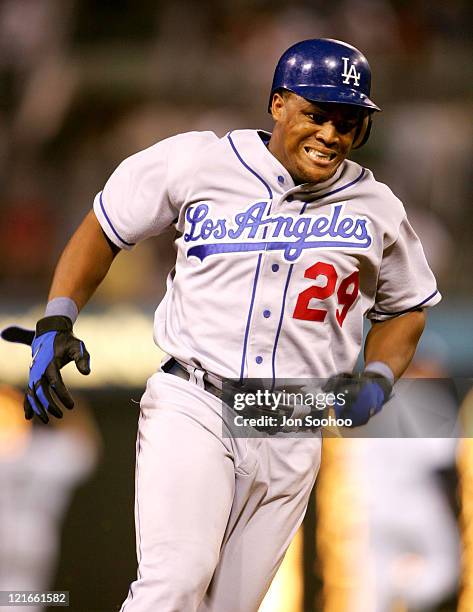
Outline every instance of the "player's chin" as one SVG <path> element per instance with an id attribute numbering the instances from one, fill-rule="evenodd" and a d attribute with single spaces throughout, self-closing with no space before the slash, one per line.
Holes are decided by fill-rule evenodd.
<path id="1" fill-rule="evenodd" d="M 307 182 L 318 183 L 323 182 L 331 178 L 337 170 L 342 160 L 337 157 L 329 163 L 320 163 L 303 160 L 303 163 L 300 168 L 300 173 L 303 177 L 303 182 Z"/>

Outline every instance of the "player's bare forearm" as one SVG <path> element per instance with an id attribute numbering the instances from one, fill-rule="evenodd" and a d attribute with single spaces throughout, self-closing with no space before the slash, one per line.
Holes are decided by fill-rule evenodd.
<path id="1" fill-rule="evenodd" d="M 367 336 L 364 349 L 365 363 L 380 361 L 386 363 L 391 369 L 396 380 L 400 377 L 408 366 L 414 355 L 419 340 L 424 329 L 426 317 L 424 310 L 409 313 L 395 318 L 373 324 Z"/>
<path id="2" fill-rule="evenodd" d="M 116 254 L 107 240 L 93 211 L 90 211 L 73 235 L 64 250 L 57 265 L 49 294 L 49 300 L 58 297 L 69 297 L 75 302 L 79 310 L 86 304 L 106 275 Z"/>

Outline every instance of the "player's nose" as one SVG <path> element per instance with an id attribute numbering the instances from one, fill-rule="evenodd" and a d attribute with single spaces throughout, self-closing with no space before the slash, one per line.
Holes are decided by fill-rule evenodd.
<path id="1" fill-rule="evenodd" d="M 316 138 L 322 141 L 327 145 L 335 143 L 338 137 L 338 133 L 336 128 L 334 124 L 330 119 L 319 126 L 316 134 Z"/>

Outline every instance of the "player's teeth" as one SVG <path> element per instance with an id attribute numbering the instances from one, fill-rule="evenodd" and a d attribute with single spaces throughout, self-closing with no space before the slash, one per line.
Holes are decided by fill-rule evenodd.
<path id="1" fill-rule="evenodd" d="M 309 157 L 316 159 L 330 159 L 330 155 L 327 155 L 320 152 L 314 149 L 307 149 L 307 154 L 308 152 Z"/>

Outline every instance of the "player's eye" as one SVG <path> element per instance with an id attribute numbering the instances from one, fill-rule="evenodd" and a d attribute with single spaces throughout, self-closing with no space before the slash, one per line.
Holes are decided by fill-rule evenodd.
<path id="1" fill-rule="evenodd" d="M 312 121 L 318 125 L 323 125 L 327 120 L 327 116 L 321 113 L 309 113 L 308 115 L 312 120 Z"/>
<path id="2" fill-rule="evenodd" d="M 357 122 L 355 121 L 340 121 L 336 123 L 336 127 L 337 131 L 341 134 L 347 134 L 351 131 L 357 126 Z"/>

